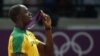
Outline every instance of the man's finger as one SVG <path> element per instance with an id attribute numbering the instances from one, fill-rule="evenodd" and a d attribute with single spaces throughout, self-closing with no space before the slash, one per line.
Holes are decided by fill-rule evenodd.
<path id="1" fill-rule="evenodd" d="M 44 13 L 42 9 L 41 11 L 40 9 L 41 15 L 43 18 L 43 20 L 46 20 L 47 14 Z"/>
<path id="2" fill-rule="evenodd" d="M 42 16 L 43 16 L 46 14 L 42 11 L 44 10 L 40 10 Z"/>
<path id="3" fill-rule="evenodd" d="M 39 10 L 42 12 L 43 12 L 43 10 Z"/>

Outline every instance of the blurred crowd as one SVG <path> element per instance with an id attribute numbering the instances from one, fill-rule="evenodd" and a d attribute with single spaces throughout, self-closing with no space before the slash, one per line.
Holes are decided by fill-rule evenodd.
<path id="1" fill-rule="evenodd" d="M 3 10 L 4 12 L 3 8 L 17 3 L 21 3 L 24 4 L 29 7 L 32 6 L 32 7 L 35 6 L 38 8 L 40 8 L 46 11 L 46 12 L 51 14 L 52 13 L 57 15 L 60 16 L 75 17 L 96 17 L 97 12 L 96 11 L 95 7 L 98 8 L 96 7 L 100 7 L 100 0 L 0 0 L 0 16 L 3 16 Z"/>
<path id="2" fill-rule="evenodd" d="M 100 4 L 100 0 L 0 0 L 0 17 L 8 17 L 8 13 L 7 15 L 10 6 L 14 5 L 12 4 L 16 4 L 20 3 L 25 5 L 30 8 L 37 8 L 37 10 L 40 9 L 44 10 L 43 11 L 51 16 L 53 22 L 53 26 L 56 26 L 58 24 L 54 22 L 58 22 L 60 16 L 61 17 L 75 17 L 80 18 L 80 17 L 84 18 L 82 17 L 87 18 L 97 18 L 99 13 L 98 8 L 99 10 Z M 6 9 L 7 6 L 8 9 Z"/>

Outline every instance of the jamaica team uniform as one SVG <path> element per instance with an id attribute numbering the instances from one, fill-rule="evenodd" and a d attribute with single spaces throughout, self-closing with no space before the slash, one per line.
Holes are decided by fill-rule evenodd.
<path id="1" fill-rule="evenodd" d="M 8 56 L 13 56 L 10 54 L 14 53 L 18 53 L 16 52 L 23 53 L 24 53 L 28 55 L 29 56 L 39 56 L 39 51 L 38 53 L 37 45 L 38 45 L 40 41 L 34 37 L 36 36 L 32 35 L 34 34 L 29 31 L 26 31 L 26 32 L 20 29 L 21 28 L 14 27 L 14 29 L 11 35 L 10 35 L 8 47 Z"/>

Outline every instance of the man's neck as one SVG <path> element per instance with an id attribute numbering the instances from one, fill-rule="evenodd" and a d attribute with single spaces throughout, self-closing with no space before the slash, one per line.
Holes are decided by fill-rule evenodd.
<path id="1" fill-rule="evenodd" d="M 26 31 L 26 28 L 22 26 L 19 25 L 15 25 L 15 27 L 17 27 L 24 31 Z"/>

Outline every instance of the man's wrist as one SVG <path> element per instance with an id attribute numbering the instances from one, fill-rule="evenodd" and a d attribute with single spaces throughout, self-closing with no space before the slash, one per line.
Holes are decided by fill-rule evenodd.
<path id="1" fill-rule="evenodd" d="M 45 30 L 51 30 L 53 28 L 45 28 Z"/>

